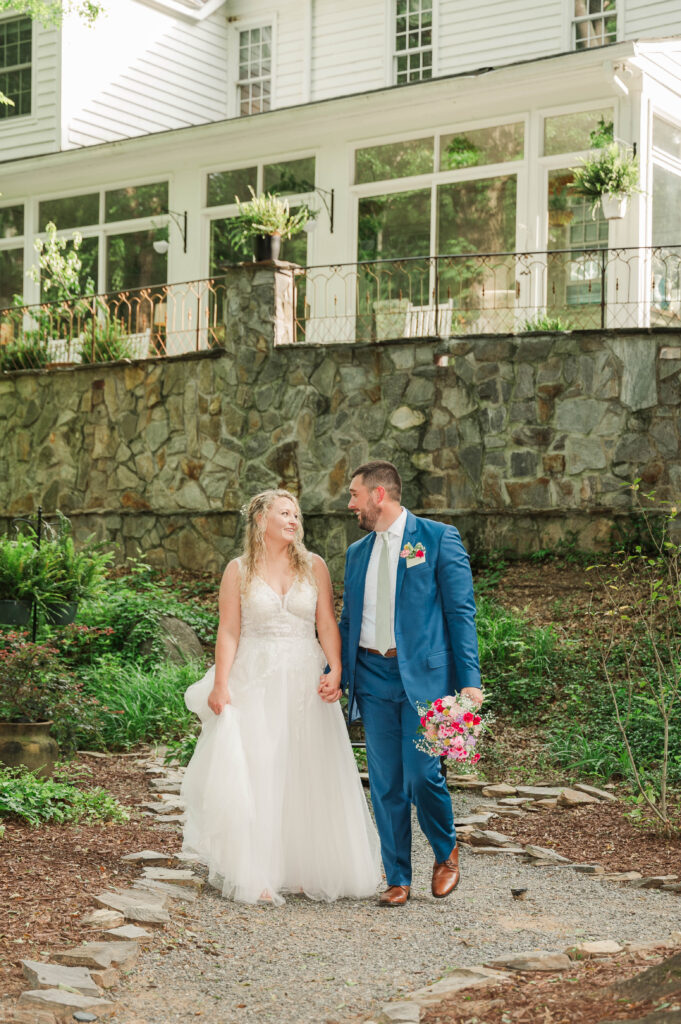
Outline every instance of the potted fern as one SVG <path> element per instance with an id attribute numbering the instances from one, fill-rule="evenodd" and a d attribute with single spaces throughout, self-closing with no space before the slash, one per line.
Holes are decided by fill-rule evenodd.
<path id="1" fill-rule="evenodd" d="M 596 154 L 582 161 L 581 166 L 573 169 L 573 180 L 570 186 L 575 194 L 590 200 L 594 216 L 600 204 L 606 219 L 620 219 L 625 216 L 631 195 L 638 190 L 638 165 L 633 155 L 622 154 L 617 143 L 613 142 L 598 150 Z"/>
<path id="2" fill-rule="evenodd" d="M 256 194 L 250 185 L 251 200 L 243 203 L 235 196 L 239 213 L 228 222 L 227 230 L 230 240 L 237 250 L 250 257 L 254 256 L 256 262 L 279 259 L 281 241 L 301 232 L 313 215 L 308 206 L 303 206 L 292 214 L 287 200 L 273 193 Z"/>

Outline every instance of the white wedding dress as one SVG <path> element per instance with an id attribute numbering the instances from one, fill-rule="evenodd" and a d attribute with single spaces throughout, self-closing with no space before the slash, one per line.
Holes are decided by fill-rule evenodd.
<path id="1" fill-rule="evenodd" d="M 381 877 L 378 837 L 367 807 L 339 702 L 327 704 L 318 696 L 317 686 L 326 661 L 315 634 L 316 589 L 308 583 L 298 580 L 282 598 L 263 580 L 256 576 L 241 603 L 241 635 L 229 679 L 230 703 L 218 717 L 206 705 L 214 680 L 214 668 L 186 691 L 185 702 L 202 720 L 202 731 L 181 788 L 186 807 L 183 850 L 209 866 L 209 882 L 230 898 L 254 904 L 266 893 L 276 905 L 284 902 L 283 892 L 304 893 L 312 899 L 330 901 L 343 897 L 364 898 L 374 894 Z"/>

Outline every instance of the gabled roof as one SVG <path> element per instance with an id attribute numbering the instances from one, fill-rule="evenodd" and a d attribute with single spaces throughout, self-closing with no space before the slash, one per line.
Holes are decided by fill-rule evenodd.
<path id="1" fill-rule="evenodd" d="M 170 13 L 184 17 L 191 20 L 200 21 L 207 17 L 224 4 L 227 0 L 137 0 L 137 2 Z"/>

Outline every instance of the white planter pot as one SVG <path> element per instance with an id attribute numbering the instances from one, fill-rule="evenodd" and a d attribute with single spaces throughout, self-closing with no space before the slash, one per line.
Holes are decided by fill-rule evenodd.
<path id="1" fill-rule="evenodd" d="M 604 217 L 608 220 L 621 219 L 626 215 L 630 198 L 626 195 L 608 193 L 601 196 L 601 203 Z"/>

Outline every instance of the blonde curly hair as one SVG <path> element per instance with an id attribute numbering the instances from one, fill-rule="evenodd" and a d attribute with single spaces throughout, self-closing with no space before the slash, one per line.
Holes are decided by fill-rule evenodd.
<path id="1" fill-rule="evenodd" d="M 286 489 L 268 489 L 254 496 L 241 510 L 246 520 L 246 527 L 242 563 L 241 585 L 245 592 L 250 585 L 265 551 L 265 535 L 267 516 L 274 502 L 280 498 L 288 499 L 294 506 L 298 517 L 297 529 L 288 551 L 291 568 L 296 579 L 304 580 L 316 586 L 311 557 L 303 542 L 303 519 L 299 504 L 295 496 Z"/>

